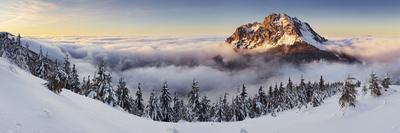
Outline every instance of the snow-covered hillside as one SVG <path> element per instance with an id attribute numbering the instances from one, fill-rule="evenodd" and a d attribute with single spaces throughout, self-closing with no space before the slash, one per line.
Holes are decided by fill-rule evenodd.
<path id="1" fill-rule="evenodd" d="M 397 92 L 400 88 L 399 86 L 391 86 L 392 89 L 385 95 L 377 98 L 359 95 L 357 108 L 344 110 L 339 110 L 338 101 L 338 96 L 325 100 L 325 103 L 318 107 L 299 110 L 294 110 L 278 113 L 278 117 L 265 116 L 255 119 L 247 119 L 241 122 L 205 123 L 190 123 L 186 122 L 172 123 L 156 122 L 148 119 L 137 117 L 106 105 L 96 100 L 81 96 L 65 89 L 60 95 L 58 95 L 50 91 L 42 85 L 45 81 L 35 77 L 28 73 L 9 63 L 1 57 L 0 62 L 0 133 L 86 133 L 90 132 L 101 133 L 106 133 L 110 132 L 119 133 L 152 133 L 167 132 L 176 133 L 197 132 L 201 133 L 206 132 L 210 133 L 215 132 L 252 133 L 277 132 L 281 133 L 300 132 L 314 133 L 327 132 L 337 133 L 338 132 L 353 132 L 374 133 L 381 132 L 385 133 L 394 132 L 400 132 L 400 119 L 397 115 L 400 108 L 400 93 Z"/>

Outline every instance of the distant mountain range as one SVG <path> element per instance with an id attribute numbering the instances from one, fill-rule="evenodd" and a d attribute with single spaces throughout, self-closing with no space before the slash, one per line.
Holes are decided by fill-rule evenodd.
<path id="1" fill-rule="evenodd" d="M 237 28 L 235 32 L 224 41 L 236 50 L 240 50 L 241 51 L 249 49 L 264 49 L 267 51 L 262 55 L 267 55 L 270 57 L 279 57 L 291 62 L 306 62 L 322 60 L 329 61 L 336 61 L 353 63 L 354 62 L 359 62 L 357 59 L 348 55 L 327 50 L 324 45 L 327 39 L 321 36 L 313 30 L 309 24 L 301 21 L 295 17 L 288 16 L 287 14 L 278 14 L 274 13 L 267 16 L 262 23 L 258 22 L 251 23 L 243 25 Z"/>

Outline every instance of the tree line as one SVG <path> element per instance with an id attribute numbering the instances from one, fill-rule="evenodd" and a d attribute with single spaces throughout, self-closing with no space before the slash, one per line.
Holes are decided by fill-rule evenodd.
<path id="1" fill-rule="evenodd" d="M 201 122 L 212 121 L 216 122 L 241 121 L 247 118 L 254 118 L 266 115 L 276 116 L 278 112 L 293 109 L 297 109 L 313 107 L 319 107 L 326 99 L 341 92 L 339 102 L 340 107 L 356 106 L 357 87 L 361 87 L 361 82 L 349 76 L 345 81 L 334 82 L 330 83 L 326 82 L 321 75 L 319 82 L 306 81 L 302 77 L 297 84 L 289 78 L 286 83 L 280 82 L 265 88 L 261 85 L 256 94 L 248 94 L 246 85 L 244 83 L 240 88 L 240 92 L 228 98 L 228 92 L 213 102 L 205 95 L 200 95 L 199 86 L 199 82 L 195 80 L 191 83 L 191 88 L 186 97 L 178 97 L 176 93 L 171 94 L 168 83 L 164 82 L 160 87 L 161 92 L 152 91 L 147 102 L 143 99 L 142 87 L 139 82 L 135 93 L 131 93 L 128 88 L 124 79 L 120 78 L 116 86 L 113 86 L 111 74 L 107 71 L 105 62 L 103 61 L 98 65 L 97 70 L 93 77 L 89 76 L 85 77 L 80 82 L 78 73 L 74 63 L 72 65 L 67 54 L 61 63 L 49 59 L 47 53 L 44 54 L 41 46 L 37 54 L 29 49 L 29 45 L 22 46 L 19 34 L 15 37 L 2 33 L 0 36 L 0 56 L 7 58 L 16 65 L 30 72 L 34 75 L 48 81 L 45 86 L 55 93 L 59 94 L 64 88 L 81 95 L 97 100 L 114 107 L 119 107 L 128 112 L 135 115 L 149 118 L 156 121 L 173 122 L 177 122 L 181 120 L 192 122 Z M 361 90 L 364 95 L 369 92 L 373 96 L 379 96 L 389 89 L 390 79 L 387 75 L 380 81 L 375 73 L 371 73 L 368 85 L 364 85 Z"/>

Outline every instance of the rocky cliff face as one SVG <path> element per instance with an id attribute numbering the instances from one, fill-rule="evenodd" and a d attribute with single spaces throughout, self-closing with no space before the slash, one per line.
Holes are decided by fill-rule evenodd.
<path id="1" fill-rule="evenodd" d="M 233 35 L 227 38 L 225 42 L 234 46 L 235 48 L 250 49 L 261 47 L 271 47 L 281 45 L 292 45 L 296 43 L 307 43 L 313 45 L 319 45 L 327 40 L 319 35 L 311 28 L 309 24 L 302 22 L 298 19 L 294 17 L 291 17 L 286 14 L 274 14 L 267 15 L 262 23 L 257 22 L 244 25 L 237 28 Z"/>
<path id="2" fill-rule="evenodd" d="M 274 13 L 267 16 L 262 23 L 256 22 L 243 25 L 237 28 L 235 32 L 224 41 L 235 49 L 241 49 L 241 50 L 261 48 L 266 50 L 265 55 L 274 55 L 292 61 L 310 61 L 319 60 L 338 61 L 353 62 L 357 59 L 346 55 L 340 54 L 325 50 L 324 44 L 327 40 L 314 31 L 309 24 L 301 21 L 295 17 L 291 17 L 286 14 L 278 14 Z"/>

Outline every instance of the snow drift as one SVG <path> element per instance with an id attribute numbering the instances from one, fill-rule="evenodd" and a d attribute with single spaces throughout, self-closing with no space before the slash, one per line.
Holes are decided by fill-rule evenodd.
<path id="1" fill-rule="evenodd" d="M 214 132 L 245 132 L 252 133 L 279 132 L 283 133 L 298 132 L 318 133 L 357 132 L 370 133 L 383 132 L 387 133 L 394 132 L 400 132 L 400 119 L 396 117 L 400 108 L 400 99 L 399 86 L 391 86 L 391 90 L 383 96 L 375 98 L 368 95 L 364 96 L 359 94 L 357 97 L 357 108 L 348 108 L 344 110 L 340 110 L 338 104 L 338 95 L 328 99 L 320 107 L 297 110 L 292 110 L 279 113 L 277 117 L 265 116 L 254 119 L 249 119 L 239 122 L 232 122 L 214 123 L 210 122 L 198 123 L 190 123 L 186 122 L 172 123 L 156 122 L 148 119 L 137 117 L 106 105 L 96 100 L 91 99 L 76 94 L 70 91 L 65 90 L 59 95 L 53 93 L 43 86 L 44 81 L 26 72 L 11 64 L 6 59 L 0 58 L 0 81 L 1 85 L 0 90 L 0 105 L 1 109 L 0 114 L 0 132 L 33 133 L 68 133 L 72 132 L 77 133 L 85 133 L 89 132 L 104 133 L 112 132 L 121 133 L 156 133 L 163 132 L 170 133 L 189 132 L 193 133 Z"/>

